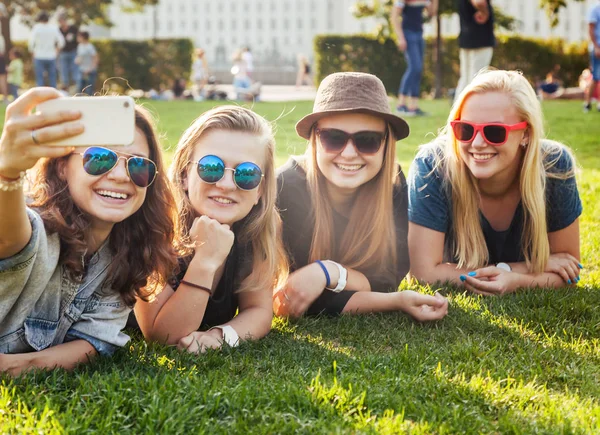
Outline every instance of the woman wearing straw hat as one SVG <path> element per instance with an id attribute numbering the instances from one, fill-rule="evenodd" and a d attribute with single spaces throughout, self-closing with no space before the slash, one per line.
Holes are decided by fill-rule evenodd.
<path id="1" fill-rule="evenodd" d="M 396 160 L 395 143 L 409 135 L 409 128 L 405 121 L 391 113 L 383 84 L 375 75 L 347 72 L 328 75 L 319 86 L 312 113 L 300 120 L 296 126 L 297 133 L 309 141 L 305 156 L 293 158 L 281 169 L 278 177 L 279 191 L 278 204 L 283 222 L 283 236 L 291 261 L 291 273 L 285 285 L 274 296 L 275 314 L 294 317 L 324 312 L 328 314 L 375 312 L 401 310 L 420 321 L 441 319 L 447 314 L 447 300 L 439 295 L 431 296 L 409 291 L 397 292 L 398 285 L 409 269 L 407 241 L 407 188 L 405 178 Z"/>

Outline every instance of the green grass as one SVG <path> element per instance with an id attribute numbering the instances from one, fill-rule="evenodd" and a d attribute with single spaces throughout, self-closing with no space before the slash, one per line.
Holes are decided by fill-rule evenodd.
<path id="1" fill-rule="evenodd" d="M 102 358 L 71 373 L 61 371 L 31 373 L 16 379 L 0 376 L 0 433 L 30 432 L 45 433 L 111 433 L 125 430 L 132 433 L 408 433 L 420 434 L 477 433 L 600 433 L 600 208 L 597 199 L 600 194 L 600 113 L 582 114 L 579 102 L 550 102 L 544 104 L 549 136 L 573 147 L 582 170 L 578 181 L 584 208 L 581 224 L 582 261 L 585 266 L 578 288 L 528 291 L 499 298 L 483 298 L 445 289 L 451 304 L 448 317 L 436 324 L 417 325 L 398 313 L 336 318 L 309 318 L 293 321 L 275 319 L 272 332 L 263 340 L 201 355 L 180 354 L 175 349 L 146 344 L 136 333 L 129 347 L 118 352 L 113 359 Z M 254 109 L 271 120 L 277 119 L 278 164 L 282 164 L 289 154 L 303 153 L 305 142 L 296 137 L 293 126 L 313 105 L 307 102 L 255 104 Z M 202 112 L 212 106 L 208 103 L 177 102 L 148 104 L 159 114 L 166 147 L 174 147 L 181 132 Z M 399 144 L 398 155 L 406 171 L 418 145 L 428 140 L 443 123 L 449 109 L 447 102 L 422 102 L 432 117 L 410 120 L 411 136 Z"/>

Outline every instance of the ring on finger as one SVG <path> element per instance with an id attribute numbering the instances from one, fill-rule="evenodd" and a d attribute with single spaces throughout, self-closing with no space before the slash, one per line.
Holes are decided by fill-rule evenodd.
<path id="1" fill-rule="evenodd" d="M 31 138 L 34 144 L 39 145 L 41 145 L 40 144 L 37 138 L 36 134 L 36 130 L 32 130 L 31 133 Z"/>

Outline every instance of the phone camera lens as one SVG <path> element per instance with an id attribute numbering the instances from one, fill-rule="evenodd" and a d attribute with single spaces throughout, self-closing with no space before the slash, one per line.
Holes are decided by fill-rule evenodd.
<path id="1" fill-rule="evenodd" d="M 124 102 L 124 107 L 127 108 L 130 106 L 129 102 Z"/>

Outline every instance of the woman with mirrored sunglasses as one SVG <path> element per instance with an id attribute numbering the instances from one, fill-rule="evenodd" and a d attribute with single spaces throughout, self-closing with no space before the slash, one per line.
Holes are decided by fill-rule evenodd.
<path id="1" fill-rule="evenodd" d="M 423 282 L 453 282 L 481 295 L 496 295 L 531 287 L 559 287 L 576 284 L 580 279 L 579 217 L 582 209 L 574 174 L 575 164 L 573 156 L 567 146 L 544 139 L 542 111 L 534 90 L 526 79 L 519 72 L 490 70 L 478 75 L 457 99 L 449 115 L 447 127 L 433 143 L 422 146 L 411 167 L 409 177 L 409 246 L 412 275 Z"/>
<path id="2" fill-rule="evenodd" d="M 274 163 L 275 140 L 270 124 L 263 118 L 248 109 L 236 106 L 223 106 L 208 111 L 196 119 L 180 139 L 171 169 L 171 177 L 178 206 L 179 216 L 176 228 L 176 245 L 180 254 L 179 269 L 153 303 L 140 302 L 134 309 L 138 323 L 146 339 L 169 344 L 193 353 L 203 352 L 208 348 L 219 348 L 224 344 L 236 347 L 240 341 L 262 338 L 270 331 L 273 313 L 271 303 L 273 288 L 286 279 L 288 269 L 287 259 L 280 235 L 280 217 L 275 207 L 276 185 Z"/>
<path id="3" fill-rule="evenodd" d="M 176 255 L 173 245 L 175 204 L 162 165 L 161 153 L 151 119 L 145 110 L 136 106 L 134 143 L 126 147 L 105 148 L 93 147 L 80 153 L 71 148 L 48 146 L 48 142 L 77 135 L 83 131 L 76 112 L 45 113 L 31 114 L 32 109 L 44 101 L 61 97 L 59 92 L 50 88 L 34 88 L 8 106 L 0 146 L 0 370 L 15 375 L 32 368 L 72 367 L 99 354 L 108 355 L 127 343 L 128 337 L 122 333 L 135 297 L 146 298 L 151 291 L 161 287 L 176 264 Z M 28 190 L 23 189 L 27 170 L 31 178 Z"/>
<path id="4" fill-rule="evenodd" d="M 440 295 L 432 296 L 409 291 L 398 292 L 398 286 L 409 269 L 407 238 L 407 191 L 404 176 L 396 160 L 396 142 L 409 134 L 409 128 L 405 121 L 391 113 L 383 83 L 373 75 L 361 73 L 335 73 L 325 78 L 319 87 L 312 113 L 301 119 L 296 126 L 297 133 L 309 141 L 305 156 L 292 158 L 278 173 L 278 205 L 282 217 L 284 239 L 291 261 L 291 273 L 284 287 L 273 295 L 275 314 L 294 317 L 323 313 L 331 315 L 389 311 L 403 311 L 420 321 L 441 319 L 447 312 L 447 300 Z"/>

